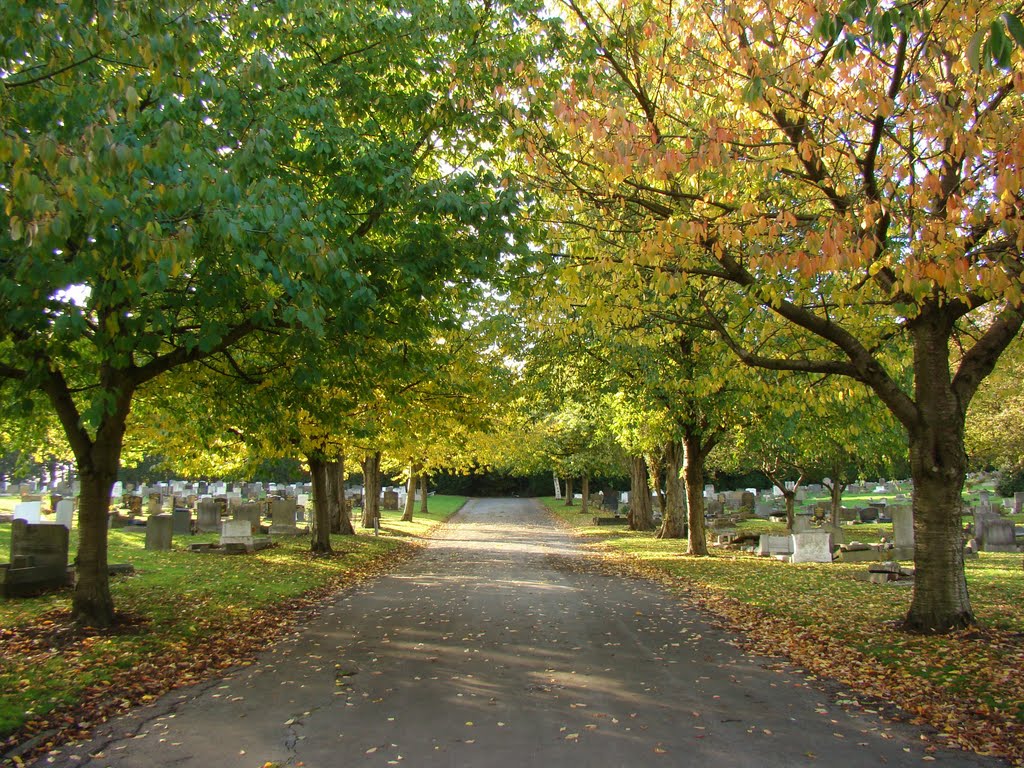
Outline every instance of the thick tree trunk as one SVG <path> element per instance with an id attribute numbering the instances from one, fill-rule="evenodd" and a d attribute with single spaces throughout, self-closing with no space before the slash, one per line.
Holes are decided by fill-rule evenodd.
<path id="1" fill-rule="evenodd" d="M 333 554 L 330 538 L 331 524 L 331 505 L 328 488 L 327 463 L 321 454 L 315 452 L 307 456 L 312 480 L 314 508 L 311 544 L 311 553 L 326 555 Z"/>
<path id="2" fill-rule="evenodd" d="M 909 430 L 911 475 L 914 484 L 913 501 L 915 544 L 915 579 L 912 603 L 904 624 L 908 630 L 925 633 L 941 633 L 975 624 L 965 577 L 961 523 L 962 495 L 967 465 L 964 443 L 965 404 L 961 404 L 950 382 L 948 342 L 951 330 L 951 321 L 923 314 L 913 325 L 915 345 L 914 366 L 919 423 Z"/>
<path id="3" fill-rule="evenodd" d="M 97 468 L 78 466 L 80 489 L 78 513 L 79 529 L 79 543 L 75 560 L 76 579 L 72 605 L 73 618 L 77 623 L 99 628 L 112 626 L 114 619 L 114 607 L 109 585 L 108 544 L 108 522 L 111 491 L 116 478 L 120 446 L 94 444 L 93 453 L 99 460 Z"/>
<path id="4" fill-rule="evenodd" d="M 361 524 L 365 528 L 374 528 L 375 522 L 380 516 L 379 507 L 381 490 L 380 485 L 380 467 L 381 453 L 377 452 L 367 456 L 363 462 L 364 490 L 363 512 Z"/>
<path id="5" fill-rule="evenodd" d="M 683 446 L 684 450 L 684 471 L 688 516 L 688 554 L 703 556 L 708 555 L 705 531 L 704 502 L 703 492 L 704 482 L 704 466 L 705 454 L 702 437 L 698 431 L 687 430 L 684 436 Z"/>
<path id="6" fill-rule="evenodd" d="M 566 480 L 565 506 L 574 506 L 574 479 L 571 477 L 567 477 Z"/>
<path id="7" fill-rule="evenodd" d="M 635 456 L 630 458 L 630 490 L 629 523 L 631 530 L 649 531 L 654 529 L 653 514 L 648 470 L 646 462 L 643 456 Z"/>
<path id="8" fill-rule="evenodd" d="M 785 502 L 787 524 L 787 531 L 792 533 L 795 523 L 795 498 L 796 494 L 795 490 L 782 489 Z"/>
<path id="9" fill-rule="evenodd" d="M 338 460 L 327 462 L 328 493 L 330 500 L 330 512 L 331 530 L 332 534 L 349 535 L 354 535 L 355 533 L 348 511 L 344 495 L 344 456 L 340 456 Z"/>
<path id="10" fill-rule="evenodd" d="M 660 515 L 664 520 L 666 510 L 665 497 L 661 478 L 663 470 L 663 462 L 652 454 L 647 459 L 650 481 L 654 495 L 657 498 Z"/>
<path id="11" fill-rule="evenodd" d="M 557 471 L 553 472 L 554 490 L 554 498 L 559 501 L 562 498 L 561 493 L 561 489 L 558 476 Z"/>
<path id="12" fill-rule="evenodd" d="M 582 476 L 581 481 L 581 494 L 582 496 L 580 514 L 586 514 L 589 510 L 589 474 L 585 472 Z"/>
<path id="13" fill-rule="evenodd" d="M 420 473 L 420 489 L 421 493 L 420 506 L 420 515 L 428 515 L 428 479 L 426 474 Z"/>
<path id="14" fill-rule="evenodd" d="M 405 501 L 405 507 L 401 520 L 407 522 L 412 522 L 414 518 L 415 498 L 418 481 L 418 465 L 414 462 L 410 464 L 409 475 L 407 482 L 407 497 Z"/>
<path id="15" fill-rule="evenodd" d="M 680 477 L 682 456 L 682 447 L 678 441 L 674 440 L 666 443 L 664 454 L 665 480 L 665 505 L 662 525 L 656 538 L 685 538 L 687 534 L 685 512 L 685 491 Z"/>

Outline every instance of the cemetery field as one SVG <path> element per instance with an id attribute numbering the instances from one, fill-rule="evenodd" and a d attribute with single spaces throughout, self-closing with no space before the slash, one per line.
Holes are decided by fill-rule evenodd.
<path id="1" fill-rule="evenodd" d="M 172 552 L 146 551 L 144 527 L 110 530 L 110 563 L 132 563 L 135 574 L 111 577 L 113 598 L 124 625 L 112 631 L 79 630 L 69 622 L 70 590 L 35 598 L 0 601 L 0 739 L 9 746 L 39 732 L 60 731 L 60 737 L 71 736 L 105 714 L 149 699 L 173 687 L 201 680 L 217 670 L 248 661 L 255 652 L 283 633 L 307 609 L 331 592 L 378 572 L 415 551 L 414 542 L 461 507 L 464 497 L 430 497 L 430 512 L 411 523 L 400 523 L 401 512 L 382 511 L 381 536 L 357 527 L 356 537 L 331 536 L 336 558 L 312 557 L 307 536 L 273 536 L 276 546 L 249 555 L 199 554 L 187 552 L 188 543 L 218 540 L 217 534 L 175 537 Z M 11 524 L 0 524 L 0 553 L 9 551 Z M 77 531 L 71 531 L 71 560 L 77 545 Z"/>
<path id="2" fill-rule="evenodd" d="M 967 577 L 973 608 L 981 626 L 977 629 L 945 636 L 918 636 L 897 630 L 910 605 L 910 583 L 875 584 L 855 579 L 857 574 L 867 570 L 867 563 L 791 564 L 742 552 L 713 548 L 710 558 L 687 557 L 685 540 L 658 540 L 651 534 L 590 524 L 592 517 L 549 497 L 542 501 L 612 562 L 681 591 L 746 635 L 754 652 L 784 657 L 812 674 L 833 679 L 846 689 L 843 700 L 871 708 L 873 698 L 901 706 L 910 716 L 937 728 L 940 739 L 977 751 L 1005 755 L 1024 764 L 1024 626 L 1024 570 L 1020 553 L 984 553 L 967 561 Z M 876 541 L 882 536 L 893 537 L 891 524 L 852 526 L 846 540 Z M 760 533 L 781 530 L 785 527 L 756 520 L 750 527 Z"/>

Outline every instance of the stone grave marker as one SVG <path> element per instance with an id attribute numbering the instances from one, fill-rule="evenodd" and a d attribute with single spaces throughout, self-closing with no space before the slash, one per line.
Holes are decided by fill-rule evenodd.
<path id="1" fill-rule="evenodd" d="M 761 556 L 771 557 L 782 556 L 789 556 L 793 554 L 792 540 L 790 536 L 777 536 L 766 534 L 762 534 L 759 539 L 757 554 Z"/>
<path id="2" fill-rule="evenodd" d="M 173 531 L 173 516 L 169 514 L 156 514 L 148 516 L 146 525 L 145 550 L 166 551 L 171 550 Z"/>
<path id="3" fill-rule="evenodd" d="M 221 528 L 220 524 L 221 520 L 220 506 L 215 500 L 209 499 L 202 499 L 197 502 L 197 532 L 204 533 L 219 532 Z"/>
<path id="4" fill-rule="evenodd" d="M 264 509 L 264 504 L 257 502 L 244 503 L 234 510 L 234 520 L 247 520 L 250 525 L 251 532 L 255 534 L 259 532 Z"/>
<path id="5" fill-rule="evenodd" d="M 814 529 L 811 516 L 797 513 L 794 517 L 792 532 L 794 534 L 810 531 Z"/>
<path id="6" fill-rule="evenodd" d="M 177 507 L 172 512 L 172 517 L 173 523 L 172 525 L 173 535 L 192 535 L 192 526 L 191 513 L 189 509 L 184 507 Z"/>
<path id="7" fill-rule="evenodd" d="M 7 597 L 28 595 L 42 590 L 62 587 L 68 584 L 68 556 L 69 530 L 62 525 L 42 524 L 32 524 L 17 518 L 12 523 L 10 553 L 10 563 L 0 565 L 0 595 Z"/>
<path id="8" fill-rule="evenodd" d="M 399 510 L 398 495 L 394 490 L 385 490 L 382 495 L 382 509 L 387 510 Z"/>
<path id="9" fill-rule="evenodd" d="M 1024 492 L 1018 491 L 1014 493 L 1013 500 L 1013 506 L 1014 514 L 1021 514 L 1024 509 Z"/>
<path id="10" fill-rule="evenodd" d="M 895 560 L 912 560 L 914 556 L 914 522 L 912 506 L 900 505 L 891 508 L 894 531 L 894 549 L 893 554 Z"/>
<path id="11" fill-rule="evenodd" d="M 141 495 L 136 495 L 132 494 L 128 499 L 129 514 L 132 516 L 141 516 L 142 512 L 142 504 L 143 500 Z"/>
<path id="12" fill-rule="evenodd" d="M 237 545 L 243 548 L 246 552 L 250 552 L 254 551 L 254 539 L 252 530 L 249 519 L 242 519 L 224 520 L 221 527 L 220 544 L 223 548 L 228 545 Z"/>
<path id="13" fill-rule="evenodd" d="M 879 515 L 879 509 L 876 507 L 865 507 L 857 510 L 857 514 L 861 523 L 868 523 L 877 522 Z"/>
<path id="14" fill-rule="evenodd" d="M 602 504 L 602 508 L 609 510 L 615 514 L 617 514 L 619 505 L 619 496 L 618 492 L 612 489 L 606 489 L 603 493 Z"/>
<path id="15" fill-rule="evenodd" d="M 1019 549 L 1016 543 L 1014 522 L 1008 518 L 996 517 L 985 521 L 982 535 L 979 541 L 980 550 L 987 552 L 1017 552 Z"/>
<path id="16" fill-rule="evenodd" d="M 73 524 L 74 506 L 73 500 L 69 499 L 63 499 L 56 504 L 56 519 L 57 523 L 71 530 Z"/>
<path id="17" fill-rule="evenodd" d="M 740 507 L 753 510 L 755 507 L 755 503 L 756 499 L 754 493 L 748 490 L 741 492 L 740 501 Z"/>
<path id="18" fill-rule="evenodd" d="M 15 520 L 20 519 L 30 524 L 39 524 L 41 521 L 41 501 L 23 501 L 18 503 L 14 506 L 13 517 Z"/>
<path id="19" fill-rule="evenodd" d="M 831 538 L 829 533 L 821 531 L 808 531 L 800 533 L 794 533 L 791 537 L 793 541 L 793 553 L 791 563 L 813 562 L 832 563 Z"/>
<path id="20" fill-rule="evenodd" d="M 303 533 L 296 525 L 296 504 L 294 498 L 274 500 L 270 505 L 270 510 L 272 521 L 269 531 L 271 534 L 288 535 L 298 535 Z"/>

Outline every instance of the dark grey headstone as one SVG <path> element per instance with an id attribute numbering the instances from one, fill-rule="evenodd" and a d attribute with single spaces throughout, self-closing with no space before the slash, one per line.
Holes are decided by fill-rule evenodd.
<path id="1" fill-rule="evenodd" d="M 168 551 L 172 548 L 173 525 L 174 520 L 172 515 L 164 514 L 148 515 L 146 527 L 145 550 Z"/>

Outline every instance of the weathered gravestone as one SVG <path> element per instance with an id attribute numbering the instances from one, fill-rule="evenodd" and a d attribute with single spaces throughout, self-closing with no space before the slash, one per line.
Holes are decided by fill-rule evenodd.
<path id="1" fill-rule="evenodd" d="M 743 491 L 740 500 L 740 507 L 743 508 L 753 510 L 755 507 L 755 495 L 749 491 Z"/>
<path id="2" fill-rule="evenodd" d="M 809 531 L 801 533 L 794 533 L 792 537 L 793 541 L 793 554 L 791 559 L 792 563 L 813 562 L 831 563 L 833 559 L 831 548 L 831 537 L 829 533 L 821 531 Z"/>
<path id="3" fill-rule="evenodd" d="M 894 532 L 894 542 L 893 559 L 900 560 L 912 560 L 914 556 L 914 522 L 912 506 L 900 505 L 891 508 Z"/>
<path id="4" fill-rule="evenodd" d="M 1013 504 L 1014 514 L 1021 514 L 1024 509 L 1024 492 L 1019 491 L 1014 493 Z"/>
<path id="5" fill-rule="evenodd" d="M 63 499 L 56 504 L 56 520 L 58 524 L 62 525 L 69 530 L 72 528 L 74 512 L 74 502 L 70 499 Z"/>
<path id="6" fill-rule="evenodd" d="M 197 531 L 200 533 L 206 533 L 219 532 L 221 528 L 221 506 L 215 500 L 207 499 L 203 499 L 197 502 Z"/>
<path id="7" fill-rule="evenodd" d="M 41 524 L 31 524 L 16 518 L 12 523 L 11 533 L 10 564 L 0 564 L 0 593 L 4 597 L 13 597 L 33 594 L 43 590 L 62 587 L 68 584 L 68 554 L 69 532 L 63 525 Z"/>
<path id="8" fill-rule="evenodd" d="M 792 532 L 794 534 L 812 531 L 814 528 L 812 519 L 810 515 L 796 514 L 793 521 Z"/>
<path id="9" fill-rule="evenodd" d="M 157 514 L 148 516 L 146 525 L 145 550 L 166 551 L 171 550 L 173 531 L 173 516 L 169 514 Z"/>
<path id="10" fill-rule="evenodd" d="M 220 545 L 229 553 L 250 553 L 270 545 L 269 537 L 257 537 L 253 535 L 249 520 L 245 519 L 224 520 L 221 527 Z"/>
<path id="11" fill-rule="evenodd" d="M 172 514 L 173 526 L 172 524 L 173 535 L 191 535 L 192 531 L 191 518 L 191 514 L 189 508 L 180 507 L 173 509 Z"/>
<path id="12" fill-rule="evenodd" d="M 303 533 L 296 525 L 296 504 L 294 498 L 289 499 L 282 499 L 271 501 L 270 510 L 272 521 L 269 531 L 271 534 L 286 535 L 297 535 Z"/>
<path id="13" fill-rule="evenodd" d="M 39 524 L 41 521 L 41 501 L 24 501 L 16 504 L 13 513 L 13 518 L 16 520 L 20 519 L 30 524 Z"/>
<path id="14" fill-rule="evenodd" d="M 251 532 L 254 534 L 259 532 L 264 508 L 264 504 L 257 502 L 250 502 L 242 504 L 234 510 L 234 520 L 245 520 L 249 522 Z"/>
<path id="15" fill-rule="evenodd" d="M 149 515 L 157 515 L 161 513 L 163 506 L 163 498 L 161 493 L 150 493 L 148 496 L 148 504 L 147 506 Z"/>
<path id="16" fill-rule="evenodd" d="M 603 491 L 602 508 L 609 510 L 616 514 L 618 513 L 619 499 L 619 495 L 617 491 L 610 489 Z"/>
<path id="17" fill-rule="evenodd" d="M 143 500 L 141 496 L 133 494 L 128 497 L 129 514 L 132 516 L 140 516 L 142 513 L 142 506 Z"/>
<path id="18" fill-rule="evenodd" d="M 861 523 L 866 523 L 877 522 L 879 515 L 879 509 L 876 507 L 867 507 L 857 510 L 857 514 Z"/>
<path id="19" fill-rule="evenodd" d="M 394 491 L 388 490 L 383 492 L 382 497 L 382 509 L 387 510 L 398 510 L 399 506 L 398 494 Z"/>
<path id="20" fill-rule="evenodd" d="M 981 551 L 990 552 L 1015 552 L 1019 549 L 1016 544 L 1014 523 L 1011 519 L 997 517 L 988 520 L 984 523 L 983 534 L 979 541 Z"/>
<path id="21" fill-rule="evenodd" d="M 792 538 L 789 536 L 775 536 L 767 534 L 762 534 L 759 539 L 759 543 L 757 554 L 765 557 L 791 556 L 793 552 L 792 543 Z"/>
<path id="22" fill-rule="evenodd" d="M 755 502 L 754 511 L 755 515 L 762 518 L 769 518 L 774 512 L 774 505 L 772 501 L 766 500 L 759 500 Z"/>

